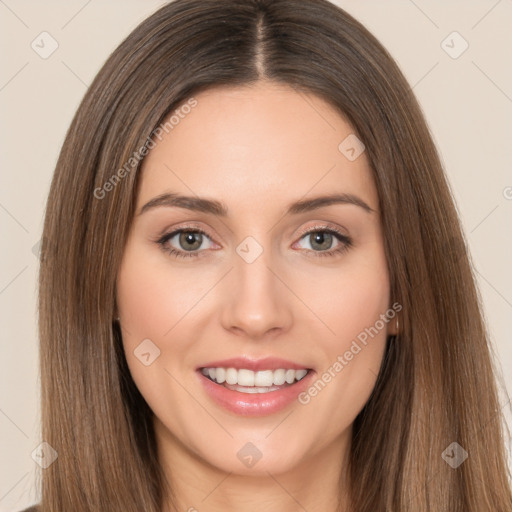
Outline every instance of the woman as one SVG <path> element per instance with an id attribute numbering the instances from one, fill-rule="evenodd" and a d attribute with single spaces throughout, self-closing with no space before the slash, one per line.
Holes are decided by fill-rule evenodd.
<path id="1" fill-rule="evenodd" d="M 43 471 L 41 511 L 86 510 L 152 511 L 197 510 L 468 511 L 506 511 L 512 508 L 498 399 L 486 330 L 460 224 L 440 162 L 416 100 L 395 62 L 368 31 L 342 10 L 324 0 L 236 1 L 178 0 L 163 7 L 134 30 L 105 63 L 82 101 L 64 142 L 49 195 L 41 250 L 40 315 L 43 438 L 59 457 Z"/>

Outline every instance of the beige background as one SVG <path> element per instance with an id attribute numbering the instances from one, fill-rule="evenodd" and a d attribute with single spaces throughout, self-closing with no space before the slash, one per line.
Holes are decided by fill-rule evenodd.
<path id="1" fill-rule="evenodd" d="M 109 54 L 130 31 L 163 2 L 154 0 L 90 1 L 80 0 L 56 1 L 0 0 L 1 73 L 0 78 L 1 140 L 0 228 L 2 263 L 0 270 L 1 349 L 0 358 L 0 512 L 18 510 L 39 500 L 34 485 L 38 467 L 30 455 L 39 442 L 39 418 L 36 314 L 37 244 L 41 235 L 43 212 L 50 181 L 60 147 L 73 114 L 87 87 Z M 342 0 L 336 3 L 360 20 L 377 36 L 397 60 L 418 96 L 443 159 L 468 239 L 497 357 L 503 369 L 502 388 L 512 395 L 512 354 L 510 321 L 512 310 L 511 231 L 512 191 L 512 66 L 512 0 L 449 1 L 435 0 L 354 1 Z M 456 30 L 470 46 L 456 60 L 447 54 L 440 43 Z M 41 58 L 30 45 L 44 30 L 58 42 L 58 49 L 46 59 Z M 464 40 L 452 35 L 443 43 L 452 54 L 463 48 Z M 502 403 L 512 429 L 509 399 L 503 390 Z"/>

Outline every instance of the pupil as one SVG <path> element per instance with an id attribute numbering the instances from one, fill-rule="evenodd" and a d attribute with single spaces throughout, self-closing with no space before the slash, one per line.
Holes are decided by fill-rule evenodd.
<path id="1" fill-rule="evenodd" d="M 319 232 L 314 234 L 313 235 L 314 244 L 320 244 L 320 248 L 324 249 L 329 248 L 332 237 L 333 236 L 329 233 L 323 233 Z M 326 241 L 327 245 L 325 246 Z"/>
<path id="2" fill-rule="evenodd" d="M 199 248 L 201 246 L 201 242 L 199 239 L 199 243 L 196 242 L 198 242 L 196 237 L 200 237 L 202 235 L 199 233 L 187 232 L 183 232 L 180 238 L 180 242 L 184 245 L 186 246 L 187 244 L 194 245 L 195 242 L 195 247 L 190 248 L 191 250 Z"/>

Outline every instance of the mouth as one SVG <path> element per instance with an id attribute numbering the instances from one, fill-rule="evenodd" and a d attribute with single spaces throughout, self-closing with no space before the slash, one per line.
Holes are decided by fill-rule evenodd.
<path id="1" fill-rule="evenodd" d="M 307 376 L 313 370 L 308 368 L 287 368 L 267 369 L 255 371 L 247 368 L 221 367 L 200 367 L 198 370 L 209 380 L 218 385 L 230 390 L 249 394 L 264 393 L 268 393 L 281 390 L 292 386 Z"/>
<path id="2" fill-rule="evenodd" d="M 291 406 L 296 402 L 298 398 L 314 381 L 316 372 L 308 363 L 301 363 L 275 357 L 268 357 L 257 359 L 244 356 L 227 359 L 205 362 L 195 369 L 200 383 L 207 396 L 218 406 L 238 416 L 250 417 L 271 415 Z"/>

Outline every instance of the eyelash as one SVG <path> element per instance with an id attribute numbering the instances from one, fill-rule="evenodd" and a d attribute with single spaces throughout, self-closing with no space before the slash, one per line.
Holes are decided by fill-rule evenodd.
<path id="1" fill-rule="evenodd" d="M 353 244 L 350 238 L 336 229 L 323 226 L 315 226 L 300 234 L 299 240 L 312 233 L 328 233 L 334 235 L 341 244 L 337 249 L 326 251 L 318 251 L 306 250 L 314 253 L 314 257 L 333 257 L 343 253 L 349 249 Z M 181 258 L 199 257 L 200 251 L 182 251 L 166 247 L 166 243 L 176 235 L 182 232 L 199 233 L 211 239 L 208 233 L 199 228 L 183 226 L 163 236 L 155 241 L 159 245 L 164 252 L 174 257 Z"/>

